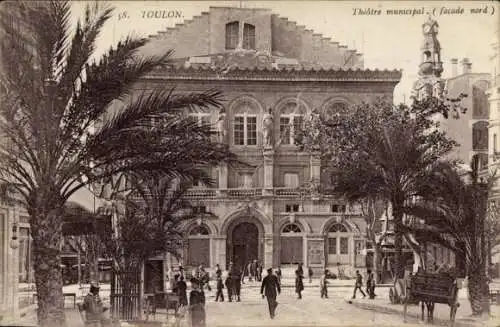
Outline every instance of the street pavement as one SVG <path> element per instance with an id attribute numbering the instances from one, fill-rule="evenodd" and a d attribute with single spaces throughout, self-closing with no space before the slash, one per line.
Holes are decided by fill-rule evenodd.
<path id="1" fill-rule="evenodd" d="M 277 299 L 279 303 L 275 319 L 271 319 L 268 312 L 267 301 L 260 296 L 260 283 L 254 282 L 243 285 L 241 297 L 241 302 L 227 302 L 227 289 L 224 288 L 225 302 L 215 302 L 215 289 L 210 292 L 206 291 L 207 299 L 206 303 L 207 321 L 207 327 L 227 327 L 294 326 L 313 326 L 317 327 L 330 326 L 399 326 L 403 324 L 403 306 L 390 304 L 388 298 L 389 287 L 380 287 L 376 289 L 377 297 L 374 301 L 367 298 L 363 299 L 359 293 L 355 300 L 351 300 L 353 287 L 343 283 L 329 288 L 329 299 L 320 299 L 318 280 L 313 280 L 312 285 L 306 281 L 302 299 L 297 299 L 292 285 L 285 285 Z M 460 300 L 461 306 L 457 311 L 456 327 L 500 326 L 500 307 L 492 304 L 493 317 L 487 320 L 479 321 L 470 318 L 471 313 L 465 289 L 460 291 Z M 434 325 L 449 325 L 449 309 L 447 305 L 436 304 Z M 77 310 L 71 308 L 73 304 L 67 301 L 67 316 L 70 327 L 84 326 Z M 405 326 L 419 326 L 420 308 L 416 306 L 409 306 L 407 323 Z M 34 312 L 17 323 L 26 326 L 35 326 L 36 318 Z M 101 294 L 104 303 L 109 303 L 109 288 L 104 285 Z M 72 292 L 76 291 L 78 296 L 84 295 L 84 291 L 79 291 L 78 286 L 69 286 L 64 288 L 64 292 Z M 164 315 L 158 313 L 155 320 L 164 320 Z M 188 326 L 188 321 L 183 321 L 182 327 Z"/>

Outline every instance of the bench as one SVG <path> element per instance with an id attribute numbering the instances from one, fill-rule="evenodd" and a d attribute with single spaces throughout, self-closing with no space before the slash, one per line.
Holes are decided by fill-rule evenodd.
<path id="1" fill-rule="evenodd" d="M 63 296 L 65 300 L 67 296 L 68 297 L 73 298 L 73 308 L 76 308 L 76 293 L 63 293 Z M 36 302 L 37 298 L 37 293 L 34 293 L 33 296 L 33 304 L 38 303 Z"/>
<path id="2" fill-rule="evenodd" d="M 421 320 L 424 320 L 424 303 L 427 308 L 427 318 L 428 322 L 433 322 L 434 303 L 448 304 L 450 307 L 450 318 L 451 324 L 453 327 L 457 309 L 459 307 L 458 298 L 458 288 L 456 278 L 446 273 L 434 273 L 422 271 L 418 271 L 415 275 L 410 277 L 410 281 L 407 285 L 407 291 L 404 304 L 404 320 L 406 323 L 407 310 L 407 306 L 410 302 L 415 301 L 421 302 L 422 311 Z"/>

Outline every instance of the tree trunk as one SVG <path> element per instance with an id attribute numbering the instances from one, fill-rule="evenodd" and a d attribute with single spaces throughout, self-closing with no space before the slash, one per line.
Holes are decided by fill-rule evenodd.
<path id="1" fill-rule="evenodd" d="M 405 264 L 403 261 L 403 235 L 401 229 L 403 214 L 401 209 L 403 206 L 404 201 L 397 199 L 399 200 L 393 200 L 393 219 L 394 223 L 395 243 L 394 242 L 396 254 L 395 255 L 395 278 L 404 278 L 404 270 Z"/>
<path id="2" fill-rule="evenodd" d="M 62 239 L 62 220 L 60 219 L 59 210 L 36 210 L 30 211 L 31 216 L 31 228 L 33 240 L 33 248 L 35 279 L 38 302 L 37 318 L 39 327 L 59 327 L 66 326 L 64 307 L 63 287 L 60 252 Z"/>
<path id="3" fill-rule="evenodd" d="M 489 293 L 489 287 L 486 276 L 485 271 L 481 272 L 473 272 L 468 275 L 468 293 L 472 311 L 475 316 L 490 312 Z"/>
<path id="4" fill-rule="evenodd" d="M 380 283 L 379 273 L 380 271 L 380 254 L 381 250 L 380 245 L 379 245 L 375 242 L 374 241 L 374 246 L 373 265 L 373 272 L 375 277 L 375 281 L 377 284 Z"/>

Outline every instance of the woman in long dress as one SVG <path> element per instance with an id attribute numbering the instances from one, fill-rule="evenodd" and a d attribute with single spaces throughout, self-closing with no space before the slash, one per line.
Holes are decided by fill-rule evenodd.
<path id="1" fill-rule="evenodd" d="M 206 327 L 205 299 L 205 295 L 200 288 L 200 282 L 195 278 L 191 278 L 192 291 L 190 292 L 189 307 L 190 319 L 192 327 Z"/>

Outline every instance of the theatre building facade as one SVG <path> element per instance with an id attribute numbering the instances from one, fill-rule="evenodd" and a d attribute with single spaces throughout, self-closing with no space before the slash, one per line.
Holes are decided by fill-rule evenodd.
<path id="1" fill-rule="evenodd" d="M 252 9 L 211 7 L 210 11 L 151 37 L 151 42 L 143 48 L 141 54 L 146 56 L 161 54 L 170 49 L 176 50 L 171 61 L 148 76 L 140 84 L 140 88 L 175 87 L 177 92 L 198 92 L 213 88 L 223 91 L 225 108 L 209 111 L 189 113 L 195 120 L 212 123 L 221 141 L 228 143 L 241 160 L 249 163 L 252 167 L 233 167 L 225 165 L 212 169 L 211 173 L 216 183 L 212 187 L 196 186 L 185 195 L 194 202 L 200 212 L 199 218 L 184 224 L 185 238 L 182 262 L 184 266 L 204 265 L 212 268 L 219 263 L 223 269 L 231 260 L 240 267 L 254 259 L 260 260 L 266 268 L 291 265 L 302 263 L 318 270 L 325 267 L 340 267 L 348 274 L 365 267 L 365 224 L 361 213 L 327 192 L 329 176 L 324 175 L 319 157 L 300 151 L 295 144 L 295 136 L 305 120 L 315 109 L 332 115 L 342 107 L 385 97 L 392 99 L 394 88 L 401 78 L 401 71 L 374 70 L 364 69 L 363 58 L 360 53 L 264 9 Z M 146 270 L 165 269 L 173 262 L 158 257 L 147 265 Z M 202 214 L 209 211 L 215 215 Z"/>

